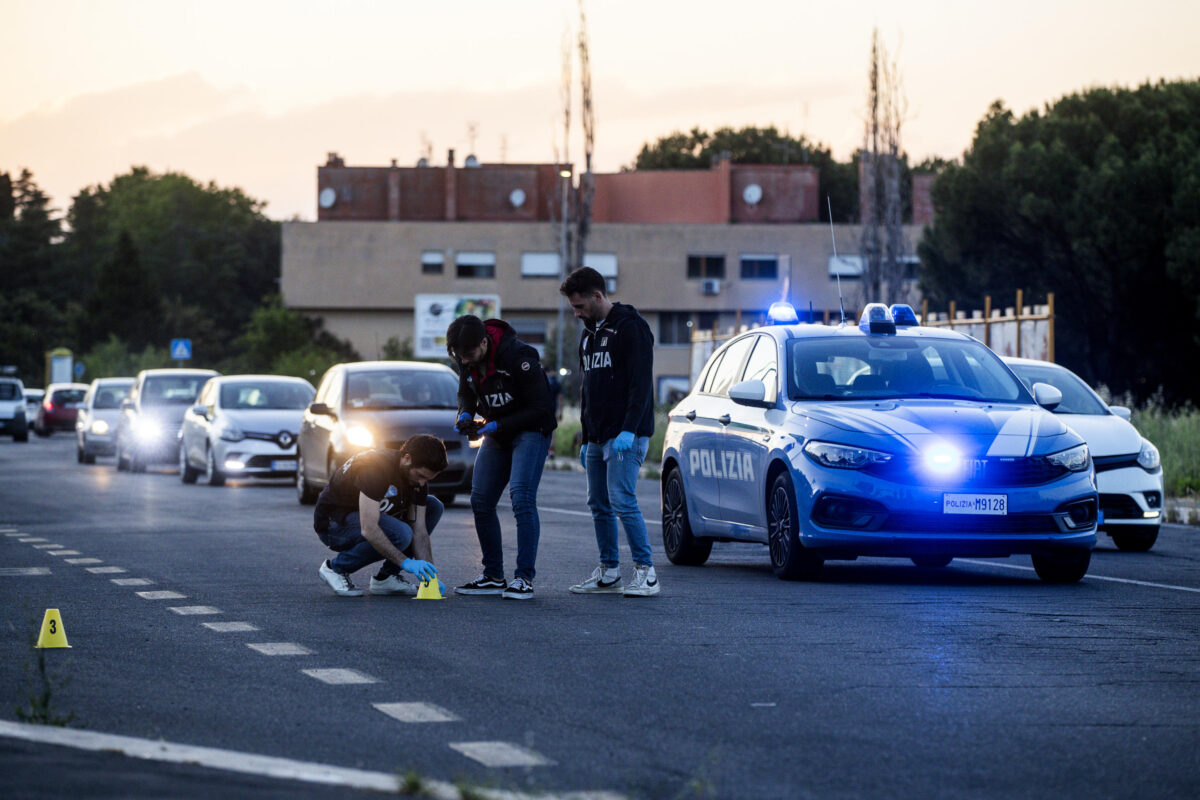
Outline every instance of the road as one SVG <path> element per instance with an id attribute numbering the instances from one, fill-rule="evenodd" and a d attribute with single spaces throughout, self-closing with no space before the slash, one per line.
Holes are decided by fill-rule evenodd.
<path id="1" fill-rule="evenodd" d="M 117 473 L 109 460 L 78 466 L 70 438 L 0 445 L 0 796 L 21 797 L 371 797 L 346 775 L 419 775 L 436 794 L 460 787 L 641 798 L 1078 797 L 1194 797 L 1200 789 L 1200 530 L 1168 525 L 1149 554 L 1118 553 L 1103 536 L 1087 579 L 1074 586 L 1038 582 L 1026 559 L 956 561 L 946 569 L 922 569 L 895 558 L 830 563 L 817 583 L 785 583 L 772 576 L 763 547 L 719 544 L 704 568 L 673 567 L 662 557 L 656 482 L 644 480 L 640 490 L 664 592 L 655 598 L 578 597 L 566 590 L 594 567 L 596 553 L 579 473 L 548 471 L 541 487 L 542 528 L 535 601 L 456 597 L 433 603 L 393 597 L 337 598 L 315 574 L 326 552 L 311 529 L 311 513 L 286 485 L 183 486 L 175 472 Z M 479 572 L 470 508 L 460 498 L 434 534 L 435 560 L 448 583 L 464 582 Z M 85 744 L 30 741 L 23 732 L 62 729 L 14 725 L 38 687 L 37 652 L 51 674 L 49 716 L 67 717 Z M 71 648 L 36 651 L 31 646 L 50 607 L 59 610 Z M 202 748 L 171 763 L 127 757 L 141 741 Z M 258 763 L 275 764 L 295 778 L 310 764 L 344 769 L 325 784 L 271 777 Z M 507 567 L 516 561 L 512 517 L 504 512 Z"/>

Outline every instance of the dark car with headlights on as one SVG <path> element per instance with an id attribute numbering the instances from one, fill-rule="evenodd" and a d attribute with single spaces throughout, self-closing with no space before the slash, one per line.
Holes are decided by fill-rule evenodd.
<path id="1" fill-rule="evenodd" d="M 152 369 L 140 371 L 128 396 L 122 403 L 120 417 L 117 424 L 115 452 L 117 470 L 141 472 L 151 463 L 178 463 L 179 433 L 184 414 L 194 403 L 203 384 L 209 379 L 218 375 L 217 371 L 197 369 Z"/>
<path id="2" fill-rule="evenodd" d="M 923 567 L 943 567 L 957 557 L 1031 556 L 1037 575 L 1047 582 L 1076 582 L 1086 574 L 1096 537 L 1098 501 L 1090 454 L 1083 439 L 1047 410 L 1063 400 L 1060 390 L 1040 382 L 1028 389 L 990 349 L 963 333 L 920 326 L 909 306 L 867 305 L 859 325 L 799 324 L 794 310 L 784 304 L 770 311 L 774 324 L 738 335 L 712 355 L 689 394 L 670 411 L 662 467 L 662 518 L 664 549 L 673 564 L 703 564 L 716 540 L 766 543 L 774 573 L 784 579 L 814 579 L 825 561 L 870 556 L 903 557 Z"/>
<path id="3" fill-rule="evenodd" d="M 298 443 L 296 485 L 300 503 L 313 504 L 320 490 L 328 483 L 331 475 L 351 456 L 364 450 L 380 448 L 398 449 L 413 435 L 422 433 L 437 436 L 445 444 L 449 466 L 429 483 L 429 490 L 448 506 L 456 494 L 470 492 L 474 460 L 474 444 L 456 430 L 458 377 L 450 368 L 439 364 L 401 361 L 348 362 L 330 367 L 319 383 L 314 401 L 303 414 Z"/>

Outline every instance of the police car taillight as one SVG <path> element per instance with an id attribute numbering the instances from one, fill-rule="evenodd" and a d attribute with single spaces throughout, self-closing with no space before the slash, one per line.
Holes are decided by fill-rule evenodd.
<path id="1" fill-rule="evenodd" d="M 890 306 L 889 311 L 896 327 L 919 326 L 920 322 L 917 317 L 914 310 L 910 305 L 904 304 L 894 304 Z"/>
<path id="2" fill-rule="evenodd" d="M 896 324 L 891 315 L 887 306 L 881 303 L 871 303 L 865 307 L 859 322 L 859 328 L 865 332 L 880 334 L 894 334 L 896 330 Z"/>
<path id="3" fill-rule="evenodd" d="M 774 325 L 793 324 L 798 323 L 798 315 L 794 307 L 789 303 L 781 301 L 772 304 L 769 308 L 767 316 L 770 323 Z"/>

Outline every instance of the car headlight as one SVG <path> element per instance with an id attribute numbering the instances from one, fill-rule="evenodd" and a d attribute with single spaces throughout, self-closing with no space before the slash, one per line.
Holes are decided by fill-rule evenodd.
<path id="1" fill-rule="evenodd" d="M 109 425 L 105 420 L 99 419 L 92 422 L 90 429 L 91 433 L 98 435 L 106 435 L 109 431 Z"/>
<path id="2" fill-rule="evenodd" d="M 860 469 L 873 464 L 880 464 L 888 461 L 893 457 L 889 454 L 860 447 L 854 447 L 819 441 L 809 441 L 803 449 L 810 459 L 823 466 L 842 469 Z"/>
<path id="3" fill-rule="evenodd" d="M 220 439 L 227 441 L 234 442 L 240 441 L 245 438 L 244 433 L 235 425 L 225 420 L 217 426 L 216 431 Z"/>
<path id="4" fill-rule="evenodd" d="M 161 426 L 153 420 L 139 417 L 134 419 L 131 425 L 132 430 L 136 438 L 140 441 L 145 442 L 149 442 L 159 438 L 162 432 Z"/>
<path id="5" fill-rule="evenodd" d="M 359 447 L 369 448 L 373 446 L 374 438 L 370 430 L 360 425 L 354 425 L 347 428 L 346 433 L 347 440 L 352 444 Z"/>
<path id="6" fill-rule="evenodd" d="M 1081 444 L 1066 450 L 1046 456 L 1046 461 L 1051 464 L 1062 467 L 1073 472 L 1079 472 L 1087 470 L 1090 464 L 1089 450 L 1086 444 Z"/>
<path id="7" fill-rule="evenodd" d="M 1159 468 L 1161 464 L 1161 460 L 1159 452 L 1155 446 L 1150 442 L 1143 438 L 1137 460 L 1139 465 L 1144 469 L 1149 471 Z"/>

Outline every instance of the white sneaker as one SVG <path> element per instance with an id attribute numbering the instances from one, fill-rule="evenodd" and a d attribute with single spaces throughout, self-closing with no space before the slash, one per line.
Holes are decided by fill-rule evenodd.
<path id="1" fill-rule="evenodd" d="M 381 580 L 373 576 L 370 581 L 369 592 L 373 595 L 403 595 L 411 597 L 415 597 L 418 591 L 417 586 L 404 580 L 399 576 L 392 574 Z"/>
<path id="2" fill-rule="evenodd" d="M 594 570 L 590 578 L 578 584 L 571 586 L 569 590 L 572 593 L 582 594 L 597 593 L 622 593 L 620 567 L 606 567 L 600 564 Z"/>
<path id="3" fill-rule="evenodd" d="M 626 596 L 649 596 L 658 594 L 661 588 L 656 576 L 655 570 L 653 566 L 636 565 L 633 578 L 624 588 L 622 593 Z"/>
<path id="4" fill-rule="evenodd" d="M 319 569 L 319 574 L 338 596 L 352 597 L 363 596 L 363 590 L 356 588 L 347 575 L 337 572 L 330 567 L 329 560 L 324 560 Z"/>

